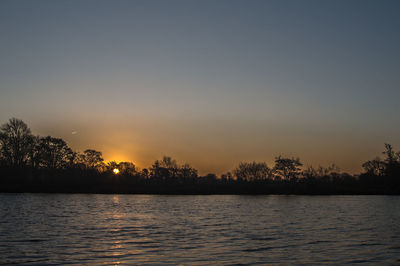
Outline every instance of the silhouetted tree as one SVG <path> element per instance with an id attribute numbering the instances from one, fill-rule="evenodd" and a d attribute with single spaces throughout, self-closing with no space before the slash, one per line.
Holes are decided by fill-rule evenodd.
<path id="1" fill-rule="evenodd" d="M 237 179 L 237 180 L 250 182 L 261 181 L 269 179 L 272 177 L 272 173 L 270 168 L 269 168 L 265 162 L 259 162 L 261 163 L 253 162 L 241 162 L 239 165 L 233 172 Z"/>
<path id="2" fill-rule="evenodd" d="M 150 177 L 150 174 L 148 169 L 146 168 L 144 168 L 140 173 L 140 176 L 141 174 L 142 178 L 147 179 Z"/>
<path id="3" fill-rule="evenodd" d="M 121 175 L 132 175 L 137 174 L 136 167 L 133 163 L 129 162 L 122 162 L 118 163 L 114 161 L 112 161 L 107 163 L 106 168 L 107 170 L 112 171 L 115 169 L 117 169 L 119 170 Z"/>
<path id="4" fill-rule="evenodd" d="M 156 160 L 150 169 L 151 170 L 150 174 L 152 178 L 159 181 L 163 180 L 164 181 L 171 178 L 176 177 L 178 172 L 178 166 L 175 160 L 174 161 L 171 157 L 165 156 L 164 156 L 162 160 Z"/>
<path id="5" fill-rule="evenodd" d="M 136 167 L 133 163 L 129 162 L 120 162 L 118 165 L 118 169 L 124 174 L 133 175 L 137 173 L 136 168 Z"/>
<path id="6" fill-rule="evenodd" d="M 83 154 L 78 155 L 78 162 L 82 164 L 88 169 L 92 169 L 101 170 L 100 168 L 103 167 L 103 162 L 104 160 L 100 151 L 98 151 L 91 149 L 86 149 Z"/>
<path id="7" fill-rule="evenodd" d="M 287 180 L 292 181 L 296 180 L 300 172 L 302 164 L 299 158 L 285 158 L 281 156 L 275 158 L 275 165 L 273 169 L 274 173 L 275 173 L 276 177 Z"/>
<path id="8" fill-rule="evenodd" d="M 29 165 L 33 168 L 38 168 L 40 163 L 40 141 L 41 137 L 39 136 L 33 136 L 30 138 L 29 153 Z"/>
<path id="9" fill-rule="evenodd" d="M 221 175 L 221 181 L 222 181 L 226 183 L 235 181 L 234 180 L 234 178 L 231 172 L 227 172 L 227 173 Z"/>
<path id="10" fill-rule="evenodd" d="M 385 163 L 386 161 L 387 165 L 396 164 L 398 162 L 399 158 L 399 154 L 394 152 L 392 145 L 387 143 L 385 143 L 385 151 L 381 152 L 386 156 Z"/>
<path id="11" fill-rule="evenodd" d="M 106 166 L 106 170 L 111 171 L 113 171 L 115 169 L 119 169 L 118 167 L 118 163 L 114 161 L 109 161 L 111 162 L 107 162 Z"/>
<path id="12" fill-rule="evenodd" d="M 362 165 L 365 170 L 367 174 L 371 175 L 380 176 L 385 176 L 392 177 L 400 175 L 400 152 L 396 153 L 393 149 L 392 145 L 385 143 L 385 151 L 381 152 L 385 155 L 384 161 L 377 157 L 373 160 L 371 160 L 366 162 Z"/>
<path id="13" fill-rule="evenodd" d="M 61 169 L 65 168 L 73 163 L 74 158 L 75 154 L 67 144 L 65 141 L 59 138 L 55 138 L 49 136 L 42 138 L 40 138 L 39 143 L 38 151 L 39 163 L 40 167 L 57 169 Z"/>
<path id="14" fill-rule="evenodd" d="M 178 177 L 182 179 L 188 180 L 197 178 L 198 176 L 197 170 L 193 168 L 188 164 L 183 164 L 178 170 Z"/>
<path id="15" fill-rule="evenodd" d="M 385 143 L 385 151 L 382 153 L 387 156 L 386 157 L 384 161 L 386 165 L 386 167 L 385 171 L 387 176 L 393 179 L 398 178 L 396 179 L 400 179 L 400 152 L 395 152 L 390 144 Z"/>
<path id="16" fill-rule="evenodd" d="M 32 147 L 32 139 L 33 137 L 30 130 L 26 124 L 22 120 L 14 118 L 11 118 L 8 123 L 3 124 L 0 128 L 0 148 L 1 154 L 7 164 L 11 166 L 17 167 L 21 167 L 26 165 L 29 158 L 30 151 Z"/>
<path id="17" fill-rule="evenodd" d="M 374 158 L 376 159 L 370 160 L 362 164 L 362 166 L 368 174 L 377 176 L 381 176 L 385 175 L 386 171 L 386 163 L 383 161 L 378 157 Z"/>
<path id="18" fill-rule="evenodd" d="M 301 173 L 303 177 L 308 178 L 312 178 L 323 177 L 332 176 L 340 173 L 340 169 L 334 164 L 331 165 L 327 167 L 320 166 L 317 168 L 312 167 L 314 166 L 309 166 L 304 170 Z"/>

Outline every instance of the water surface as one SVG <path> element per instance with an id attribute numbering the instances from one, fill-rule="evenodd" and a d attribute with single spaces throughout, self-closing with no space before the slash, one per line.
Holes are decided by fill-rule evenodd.
<path id="1" fill-rule="evenodd" d="M 219 264 L 223 265 L 254 264 L 286 265 L 293 264 L 346 264 L 351 263 L 377 265 L 387 265 L 400 264 L 400 197 L 390 196 L 217 196 L 108 195 L 64 194 L 0 194 L 0 264 L 133 264 L 202 265 Z"/>

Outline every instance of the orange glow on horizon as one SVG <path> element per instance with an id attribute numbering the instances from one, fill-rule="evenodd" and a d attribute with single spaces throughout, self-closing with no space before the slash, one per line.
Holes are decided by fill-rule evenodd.
<path id="1" fill-rule="evenodd" d="M 129 156 L 125 154 L 121 153 L 109 152 L 106 147 L 105 152 L 103 152 L 104 156 L 104 161 L 107 162 L 112 162 L 112 161 L 117 163 L 124 162 L 130 162 L 134 163 L 133 156 Z"/>
<path id="2" fill-rule="evenodd" d="M 116 169 L 113 169 L 114 174 L 118 174 L 120 172 L 119 169 L 115 168 Z"/>

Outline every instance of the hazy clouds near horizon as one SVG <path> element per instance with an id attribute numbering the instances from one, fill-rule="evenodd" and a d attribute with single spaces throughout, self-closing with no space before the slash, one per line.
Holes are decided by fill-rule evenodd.
<path id="1" fill-rule="evenodd" d="M 361 163 L 380 154 L 384 142 L 392 143 L 398 151 L 400 144 L 399 104 L 400 66 L 399 1 L 20 1 L 0 1 L 0 120 L 2 124 L 12 117 L 22 118 L 37 133 L 64 138 L 75 150 L 83 150 L 89 147 L 101 150 L 107 160 L 130 160 L 145 168 L 164 154 L 175 157 L 178 161 L 190 163 L 202 173 L 229 171 L 240 161 L 262 160 L 272 164 L 274 157 L 280 154 L 299 157 L 307 164 L 324 165 L 335 162 L 345 171 L 359 171 Z"/>

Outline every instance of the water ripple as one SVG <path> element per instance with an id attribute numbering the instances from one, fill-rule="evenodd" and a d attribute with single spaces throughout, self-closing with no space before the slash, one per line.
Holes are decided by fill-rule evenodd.
<path id="1" fill-rule="evenodd" d="M 228 265 L 269 264 L 273 265 L 290 264 L 306 265 L 313 264 L 331 264 L 394 265 L 400 263 L 400 197 L 391 196 L 312 196 L 169 196 L 131 195 L 90 195 L 0 194 L 0 265 L 23 264 L 51 265 L 70 264 L 108 265 L 113 264 L 174 265 L 179 264 L 208 265 L 213 264 Z"/>

